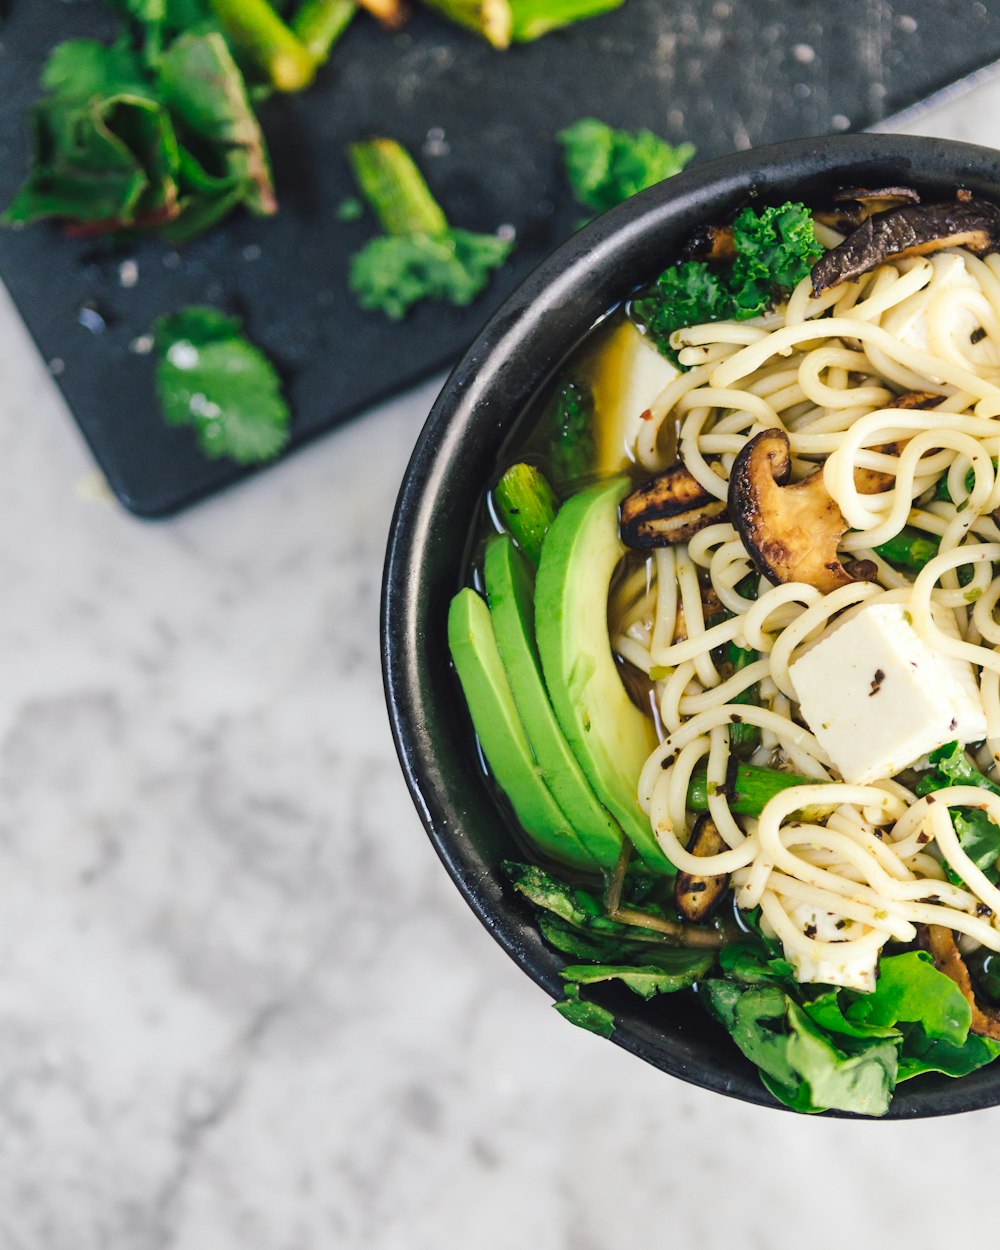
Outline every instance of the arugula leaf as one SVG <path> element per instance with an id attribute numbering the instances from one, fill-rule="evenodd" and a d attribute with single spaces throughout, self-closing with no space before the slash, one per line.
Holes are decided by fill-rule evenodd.
<path id="1" fill-rule="evenodd" d="M 918 1025 L 907 1032 L 900 1057 L 897 1080 L 901 1082 L 928 1072 L 936 1072 L 953 1077 L 961 1077 L 993 1061 L 1000 1053 L 1000 1042 L 970 1033 L 962 1045 L 956 1045 L 944 1040 L 929 1038 Z"/>
<path id="2" fill-rule="evenodd" d="M 592 984 L 609 980 L 618 980 L 646 1000 L 660 993 L 669 993 L 690 987 L 715 963 L 712 952 L 681 949 L 664 950 L 658 953 L 657 962 L 643 965 L 578 965 L 566 967 L 560 974 L 566 981 L 578 984 Z"/>
<path id="3" fill-rule="evenodd" d="M 565 988 L 565 998 L 552 1004 L 556 1011 L 571 1023 L 577 1026 L 607 1039 L 611 1037 L 615 1028 L 615 1021 L 612 1013 L 599 1005 L 579 997 L 579 985 L 569 984 Z"/>
<path id="4" fill-rule="evenodd" d="M 565 172 L 576 199 L 586 207 L 601 212 L 681 171 L 695 154 L 695 147 L 688 142 L 674 147 L 646 128 L 633 132 L 613 128 L 595 118 L 583 118 L 557 134 L 557 139 L 563 147 Z"/>
<path id="5" fill-rule="evenodd" d="M 734 261 L 718 269 L 700 261 L 685 261 L 666 270 L 632 305 L 633 314 L 665 355 L 677 359 L 669 341 L 672 332 L 690 325 L 727 319 L 743 320 L 758 316 L 787 294 L 809 271 L 811 265 L 822 253 L 809 212 L 803 204 L 788 202 L 779 206 L 763 207 L 759 212 L 748 206 L 733 220 Z"/>
<path id="6" fill-rule="evenodd" d="M 154 327 L 157 352 L 156 390 L 168 424 L 193 426 L 202 450 L 211 458 L 226 456 L 244 465 L 270 460 L 282 451 L 288 442 L 290 413 L 282 394 L 280 380 L 271 362 L 242 336 L 240 320 L 206 307 L 193 307 L 158 320 Z"/>

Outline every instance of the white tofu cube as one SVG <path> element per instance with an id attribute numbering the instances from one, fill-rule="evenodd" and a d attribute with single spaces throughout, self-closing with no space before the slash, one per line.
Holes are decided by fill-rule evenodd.
<path id="1" fill-rule="evenodd" d="M 891 777 L 941 745 L 954 741 L 965 743 L 985 738 L 988 729 L 978 687 L 970 664 L 934 651 L 915 632 L 903 605 L 874 603 L 864 606 L 852 619 L 831 629 L 789 669 L 803 718 L 846 782 L 861 784 Z"/>
<path id="2" fill-rule="evenodd" d="M 599 364 L 591 380 L 596 410 L 601 416 L 595 431 L 598 473 L 613 474 L 627 467 L 633 458 L 633 451 L 643 423 L 643 413 L 649 409 L 663 389 L 679 374 L 679 370 L 663 356 L 649 339 L 639 332 L 631 321 L 625 321 L 614 330 L 601 354 Z"/>
<path id="3" fill-rule="evenodd" d="M 795 977 L 798 982 L 844 986 L 862 992 L 871 992 L 875 989 L 879 950 L 875 949 L 848 958 L 814 959 L 786 949 L 786 955 L 795 967 Z M 789 915 L 807 935 L 822 941 L 836 942 L 844 940 L 859 932 L 861 927 L 850 921 L 846 921 L 834 913 L 817 909 L 808 904 L 800 903 L 788 907 Z"/>

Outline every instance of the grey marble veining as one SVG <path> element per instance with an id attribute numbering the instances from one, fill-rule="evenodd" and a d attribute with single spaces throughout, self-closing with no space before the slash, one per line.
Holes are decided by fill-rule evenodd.
<path id="1" fill-rule="evenodd" d="M 436 388 L 431 384 L 317 444 L 260 478 L 167 524 L 139 524 L 108 503 L 45 371 L 6 302 L 0 308 L 0 490 L 0 1046 L 0 1250 L 439 1250 L 443 1248 L 589 1250 L 634 1244 L 757 1250 L 988 1243 L 998 1112 L 933 1123 L 886 1125 L 817 1122 L 750 1108 L 683 1086 L 564 1022 L 473 920 L 429 849 L 399 777 L 383 709 L 377 650 L 378 579 L 389 515 L 406 458 Z M 1000 93 L 994 86 L 914 128 L 987 141 Z"/>

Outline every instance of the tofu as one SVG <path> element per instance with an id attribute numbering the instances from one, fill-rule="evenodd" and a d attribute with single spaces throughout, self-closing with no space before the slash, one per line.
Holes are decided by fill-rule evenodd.
<path id="1" fill-rule="evenodd" d="M 614 330 L 600 359 L 600 367 L 592 381 L 597 419 L 595 433 L 598 474 L 614 475 L 634 460 L 633 451 L 642 423 L 642 414 L 651 407 L 662 390 L 678 375 L 680 371 L 627 319 Z"/>
<path id="2" fill-rule="evenodd" d="M 962 744 L 986 738 L 987 724 L 978 687 L 970 664 L 934 651 L 916 633 L 902 604 L 870 603 L 843 625 L 835 626 L 790 667 L 790 678 L 805 721 L 845 781 L 860 785 L 893 776 L 939 746 L 956 740 Z"/>
<path id="3" fill-rule="evenodd" d="M 928 291 L 932 294 L 944 288 L 964 288 L 974 292 L 981 292 L 980 285 L 969 272 L 961 255 L 951 252 L 943 252 L 929 258 L 935 272 L 929 287 L 907 298 L 885 315 L 882 321 L 883 328 L 907 345 L 921 351 L 929 351 L 926 311 Z M 955 311 L 953 333 L 964 351 L 968 352 L 971 346 L 971 336 L 980 326 L 980 318 L 973 311 L 963 308 Z M 994 365 L 1000 363 L 995 347 L 991 342 L 985 340 L 976 346 L 975 357 L 977 363 Z"/>
<path id="4" fill-rule="evenodd" d="M 851 958 L 815 959 L 786 950 L 786 957 L 794 964 L 796 980 L 801 983 L 815 983 L 842 986 L 862 992 L 872 992 L 876 985 L 879 949 L 869 950 Z M 800 903 L 787 907 L 790 918 L 807 934 L 823 941 L 840 941 L 855 933 L 860 934 L 862 927 L 849 921 L 845 923 L 842 918 L 834 913 L 817 909 L 808 904 Z"/>

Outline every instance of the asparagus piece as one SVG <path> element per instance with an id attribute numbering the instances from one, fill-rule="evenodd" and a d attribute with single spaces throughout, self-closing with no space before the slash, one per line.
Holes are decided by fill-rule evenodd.
<path id="1" fill-rule="evenodd" d="M 510 0 L 513 18 L 511 37 L 518 42 L 535 40 L 552 30 L 583 19 L 601 15 L 619 8 L 625 0 Z"/>
<path id="2" fill-rule="evenodd" d="M 521 550 L 536 567 L 539 563 L 543 539 L 555 516 L 558 506 L 554 492 L 543 474 L 533 464 L 517 463 L 509 468 L 500 479 L 494 493 L 497 508 L 504 525 Z"/>
<path id="3" fill-rule="evenodd" d="M 738 722 L 731 724 L 729 731 L 731 753 L 741 758 L 749 755 L 755 750 L 760 740 L 759 729 L 754 725 Z M 757 659 L 757 653 L 751 649 L 741 648 L 730 642 L 726 648 L 727 658 L 732 666 L 734 673 L 747 667 Z M 730 701 L 739 704 L 753 705 L 757 704 L 757 686 L 752 686 L 735 697 Z"/>
<path id="4" fill-rule="evenodd" d="M 345 31 L 357 12 L 358 7 L 357 0 L 304 0 L 292 22 L 292 30 L 316 64 L 322 64 L 327 60 L 334 45 Z"/>
<path id="5" fill-rule="evenodd" d="M 434 198 L 419 170 L 406 150 L 392 139 L 375 138 L 366 142 L 350 145 L 348 155 L 360 189 L 373 208 L 386 234 L 400 236 L 423 234 L 434 236 L 443 235 L 448 229 L 448 222 L 443 211 Z"/>
<path id="6" fill-rule="evenodd" d="M 302 90 L 311 83 L 315 73 L 315 62 L 302 43 L 265 0 L 211 0 L 212 9 L 226 33 L 279 91 L 294 92 Z"/>
<path id="7" fill-rule="evenodd" d="M 940 541 L 937 537 L 910 526 L 905 526 L 898 534 L 872 549 L 890 564 L 907 572 L 918 572 L 932 559 L 937 555 Z"/>
<path id="8" fill-rule="evenodd" d="M 514 19 L 510 0 L 424 0 L 429 6 L 438 10 L 448 19 L 485 37 L 495 48 L 504 49 L 510 45 Z"/>
<path id="9" fill-rule="evenodd" d="M 727 780 L 730 808 L 735 814 L 758 816 L 766 803 L 777 794 L 791 786 L 818 784 L 817 779 L 733 761 Z M 708 787 L 705 769 L 698 769 L 692 776 L 687 795 L 687 805 L 690 811 L 700 812 L 708 810 Z"/>

